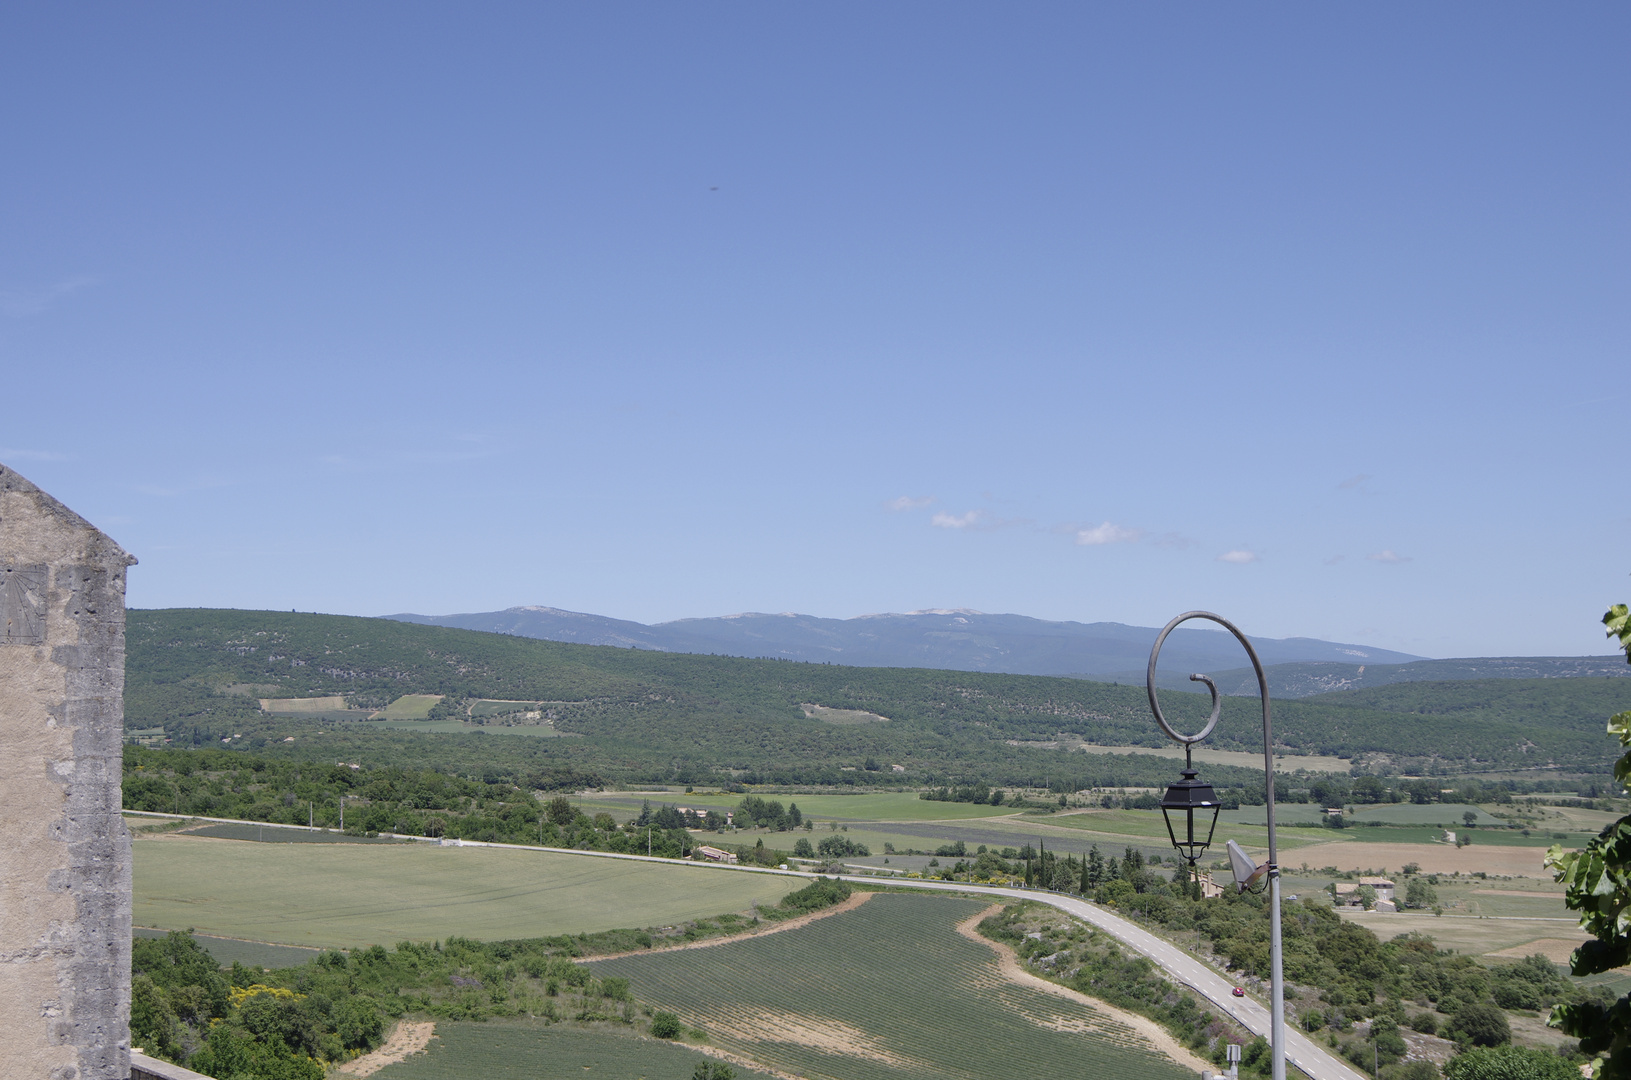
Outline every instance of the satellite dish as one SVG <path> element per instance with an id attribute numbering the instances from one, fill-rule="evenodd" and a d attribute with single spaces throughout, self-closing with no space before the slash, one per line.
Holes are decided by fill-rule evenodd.
<path id="1" fill-rule="evenodd" d="M 1225 844 L 1238 891 L 1243 892 L 1256 885 L 1268 869 L 1268 862 L 1258 865 L 1251 860 L 1232 838 Z"/>

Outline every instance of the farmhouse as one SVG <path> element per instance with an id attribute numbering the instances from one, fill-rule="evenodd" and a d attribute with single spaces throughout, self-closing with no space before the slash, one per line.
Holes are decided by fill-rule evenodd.
<path id="1" fill-rule="evenodd" d="M 1391 903 L 1394 899 L 1395 884 L 1392 880 L 1379 876 L 1361 876 L 1358 882 L 1359 886 L 1368 886 L 1375 890 L 1377 901 L 1385 900 Z"/>
<path id="2" fill-rule="evenodd" d="M 1336 906 L 1361 907 L 1360 888 L 1370 887 L 1375 894 L 1374 910 L 1381 912 L 1397 912 L 1397 905 L 1395 899 L 1395 884 L 1392 880 L 1378 876 L 1361 876 L 1357 883 L 1338 882 L 1330 886 Z"/>
<path id="3" fill-rule="evenodd" d="M 694 849 L 694 853 L 706 860 L 720 863 L 733 864 L 738 862 L 738 855 L 711 846 L 703 845 Z"/>

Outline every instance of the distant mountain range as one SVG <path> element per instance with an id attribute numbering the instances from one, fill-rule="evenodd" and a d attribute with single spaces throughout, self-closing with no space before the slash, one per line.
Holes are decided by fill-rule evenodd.
<path id="1" fill-rule="evenodd" d="M 937 610 L 831 619 L 795 614 L 749 614 L 680 620 L 652 625 L 529 605 L 495 612 L 431 616 L 400 614 L 386 617 L 394 620 L 508 634 L 550 640 L 675 652 L 777 658 L 858 666 L 927 668 L 1043 675 L 1072 675 L 1140 682 L 1157 629 L 1113 623 L 1054 622 L 1017 615 L 991 615 L 969 610 Z M 1252 640 L 1264 663 L 1406 664 L 1423 658 L 1388 650 L 1302 638 Z M 1240 667 L 1245 657 L 1238 644 L 1225 633 L 1191 626 L 1173 632 L 1163 650 L 1161 668 L 1186 676 L 1191 672 Z"/>
<path id="2" fill-rule="evenodd" d="M 1050 621 L 1010 614 L 988 614 L 966 609 L 942 609 L 831 619 L 791 613 L 753 613 L 648 624 L 540 606 L 521 606 L 493 612 L 430 616 L 407 613 L 385 616 L 393 620 L 550 640 L 668 652 L 775 658 L 868 667 L 904 667 L 1078 677 L 1141 684 L 1157 629 L 1107 622 Z M 1621 657 L 1427 659 L 1381 648 L 1304 638 L 1252 638 L 1276 697 L 1295 697 L 1414 681 L 1631 675 Z M 1255 694 L 1255 681 L 1238 644 L 1226 633 L 1191 623 L 1171 634 L 1162 652 L 1160 684 L 1170 689 L 1201 690 L 1186 677 L 1193 672 L 1211 673 L 1224 693 Z"/>

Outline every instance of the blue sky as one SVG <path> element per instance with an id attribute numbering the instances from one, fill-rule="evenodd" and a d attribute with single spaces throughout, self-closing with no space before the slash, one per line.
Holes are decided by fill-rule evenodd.
<path id="1" fill-rule="evenodd" d="M 835 616 L 939 606 L 1154 625 L 1191 606 L 1217 609 L 1253 634 L 1353 640 L 1427 655 L 1608 653 L 1595 619 L 1631 591 L 1631 504 L 1620 442 L 1628 399 L 1628 82 L 1624 5 L 289 4 L 9 5 L 0 16 L 6 167 L 0 170 L 0 455 L 137 553 L 130 603 L 437 614 L 536 603 L 648 621 L 758 609 Z"/>

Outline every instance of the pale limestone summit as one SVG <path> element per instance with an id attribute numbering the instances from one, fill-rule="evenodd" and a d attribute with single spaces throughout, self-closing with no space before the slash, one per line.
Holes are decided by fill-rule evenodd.
<path id="1" fill-rule="evenodd" d="M 126 569 L 137 561 L 99 530 L 17 473 L 0 464 L 0 1034 L 0 1077 L 48 1080 L 123 1080 L 130 1075 L 131 845 L 120 815 Z"/>

